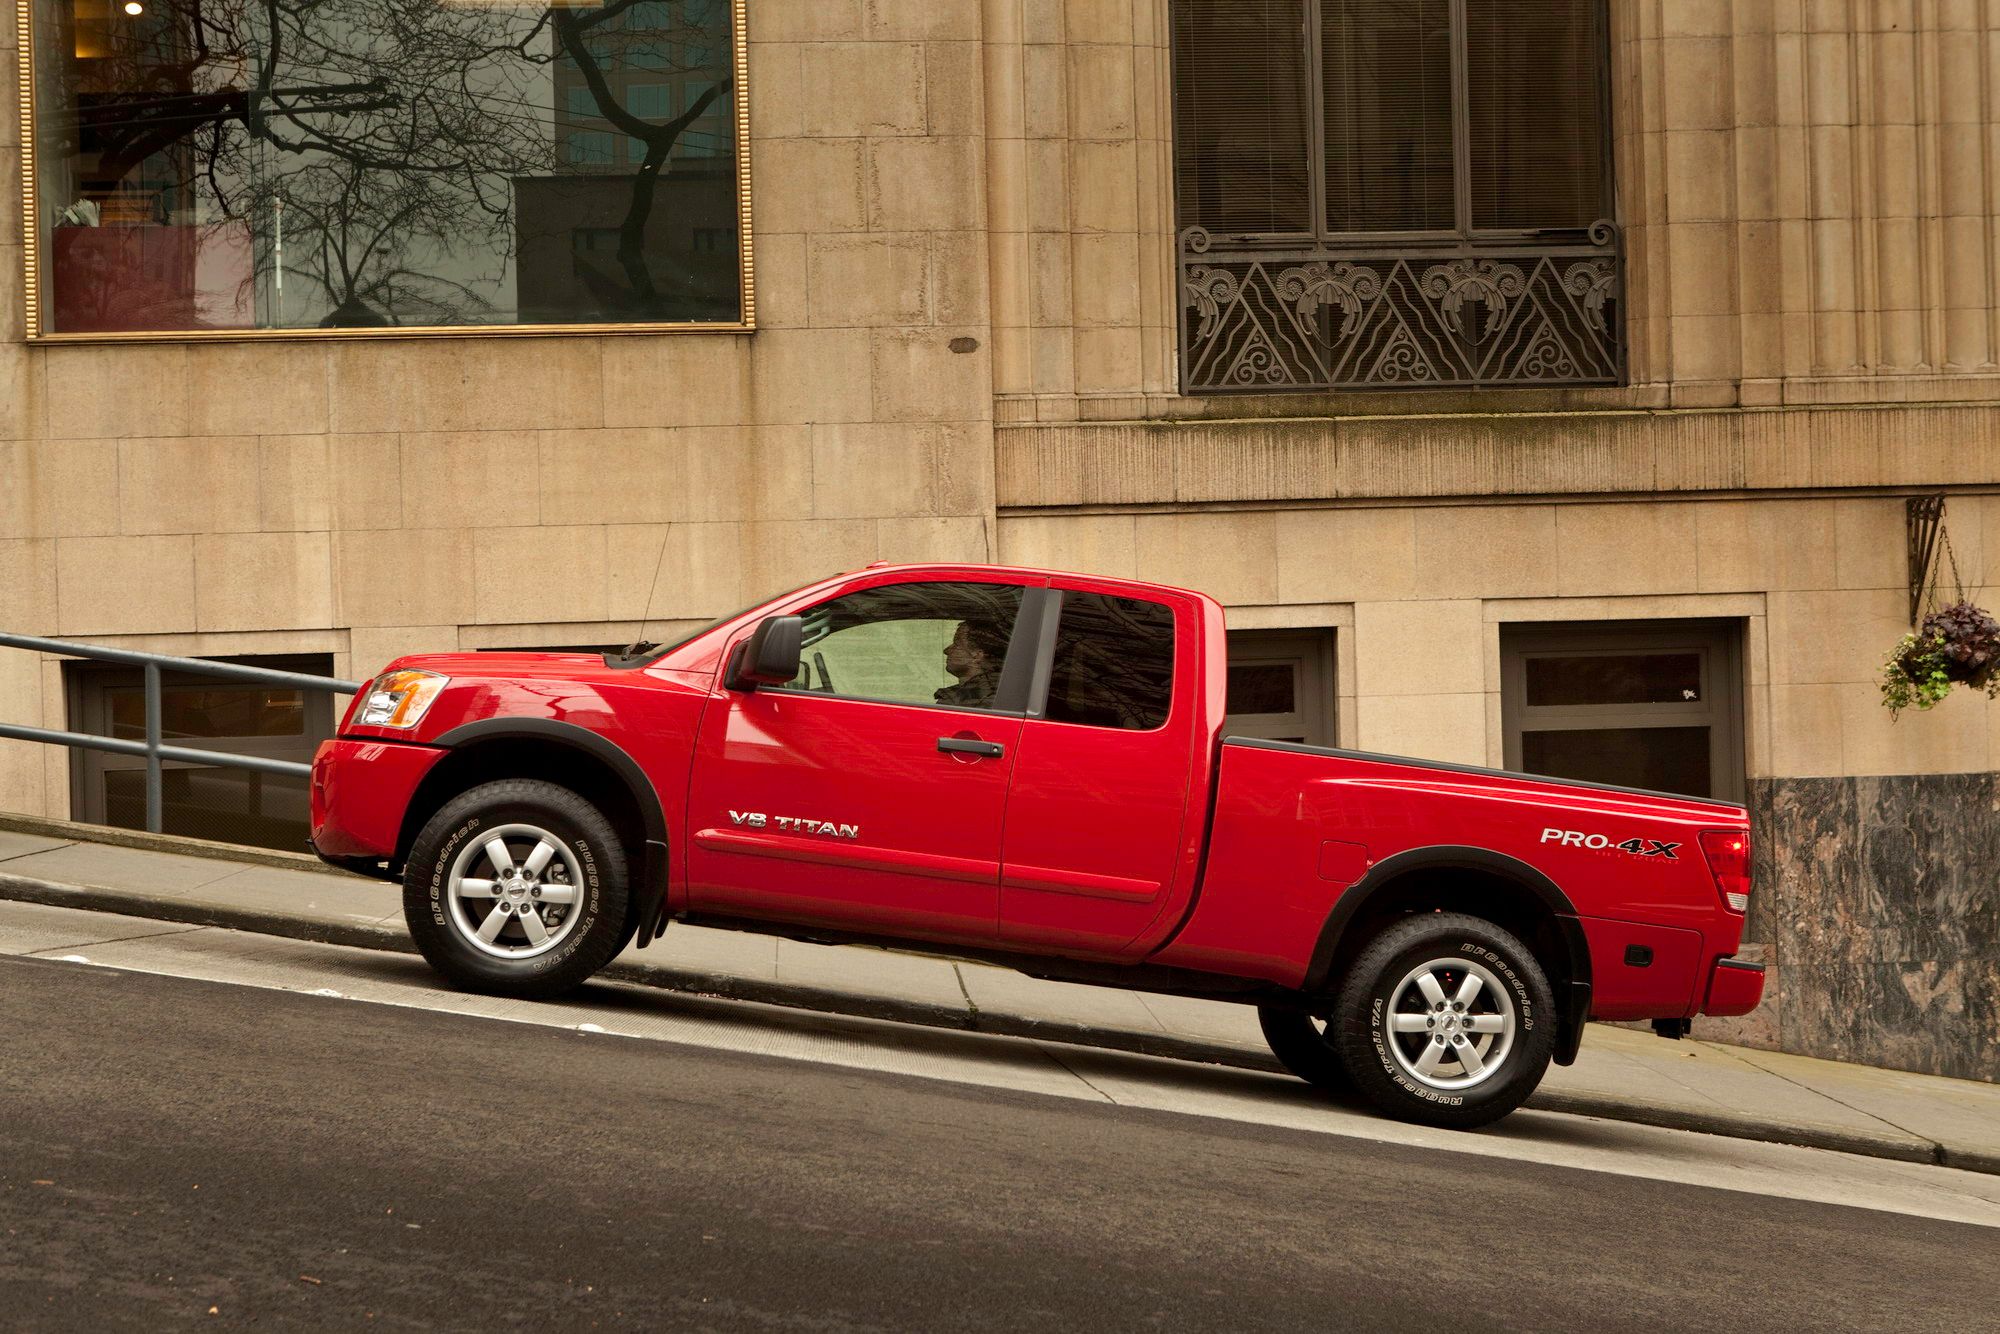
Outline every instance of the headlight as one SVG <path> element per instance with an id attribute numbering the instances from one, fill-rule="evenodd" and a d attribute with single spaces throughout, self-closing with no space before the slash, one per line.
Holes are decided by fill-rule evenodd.
<path id="1" fill-rule="evenodd" d="M 422 719 L 431 703 L 449 683 L 450 678 L 419 670 L 403 670 L 384 674 L 375 680 L 356 721 L 360 725 L 411 729 Z"/>

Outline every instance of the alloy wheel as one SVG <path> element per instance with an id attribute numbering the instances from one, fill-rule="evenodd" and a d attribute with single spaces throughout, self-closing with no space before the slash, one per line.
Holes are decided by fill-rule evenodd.
<path id="1" fill-rule="evenodd" d="M 1507 989 L 1486 966 L 1463 957 L 1430 960 L 1410 970 L 1390 992 L 1388 1037 L 1391 1053 L 1403 1072 L 1427 1087 L 1457 1092 L 1484 1083 L 1500 1070 L 1514 1046 L 1518 1023 L 1515 1007 Z"/>
<path id="2" fill-rule="evenodd" d="M 467 943 L 486 954 L 509 960 L 531 958 L 556 948 L 575 928 L 582 915 L 576 911 L 583 873 L 571 848 L 557 836 L 532 824 L 515 823 L 499 826 L 468 842 L 458 853 L 448 873 L 447 896 L 451 920 Z"/>

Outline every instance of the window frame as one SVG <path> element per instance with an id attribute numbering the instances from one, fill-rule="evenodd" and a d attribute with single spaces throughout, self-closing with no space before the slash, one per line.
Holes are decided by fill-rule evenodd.
<path id="1" fill-rule="evenodd" d="M 1324 27 L 1321 0 L 1300 0 L 1304 53 L 1308 230 L 1212 233 L 1198 220 L 1183 216 L 1178 185 L 1173 198 L 1177 252 L 1179 389 L 1184 394 L 1626 386 L 1629 380 L 1624 251 L 1617 184 L 1615 72 L 1609 0 L 1592 0 L 1598 13 L 1596 63 L 1600 169 L 1605 188 L 1604 215 L 1585 225 L 1559 228 L 1480 228 L 1473 225 L 1467 0 L 1448 0 L 1454 227 L 1447 229 L 1332 231 L 1327 224 Z M 1403 268 L 1414 285 L 1419 270 L 1483 265 L 1518 266 L 1534 284 L 1545 267 L 1572 266 L 1558 281 L 1574 278 L 1577 264 L 1605 263 L 1616 317 L 1606 319 L 1598 286 L 1589 287 L 1600 303 L 1590 313 L 1604 331 L 1601 342 L 1577 347 L 1601 367 L 1538 375 L 1471 357 L 1471 341 L 1448 343 L 1470 368 L 1470 376 L 1444 376 L 1452 359 L 1441 353 L 1408 374 L 1350 365 L 1335 345 L 1364 306 L 1371 312 L 1388 299 L 1348 288 L 1337 305 L 1328 291 L 1348 281 L 1342 270 L 1372 272 L 1384 288 Z M 1270 305 L 1299 304 L 1294 325 L 1255 331 L 1270 353 L 1264 363 L 1245 367 L 1241 355 L 1218 368 L 1207 354 L 1230 343 L 1231 314 L 1247 304 L 1238 297 L 1254 290 Z M 1171 154 L 1178 165 L 1182 146 L 1181 89 L 1168 91 L 1174 121 Z M 1170 5 L 1169 82 L 1182 42 L 1177 3 Z M 1478 279 L 1469 273 L 1450 288 L 1454 299 L 1480 301 Z M 1301 345 L 1291 355 L 1279 349 L 1288 339 Z"/>
<path id="2" fill-rule="evenodd" d="M 1288 628 L 1229 631 L 1227 639 L 1226 667 L 1287 665 L 1293 667 L 1294 710 L 1283 714 L 1225 714 L 1223 735 L 1283 739 L 1265 734 L 1279 731 L 1304 733 L 1303 744 L 1323 748 L 1338 747 L 1338 688 L 1334 630 L 1323 628 Z"/>
<path id="3" fill-rule="evenodd" d="M 1523 773 L 1524 732 L 1708 727 L 1710 732 L 1710 793 L 1686 796 L 1741 803 L 1746 792 L 1742 657 L 1743 622 L 1733 620 L 1699 619 L 1616 622 L 1523 622 L 1501 627 L 1502 690 L 1501 707 L 1506 769 Z M 1696 652 L 1701 660 L 1702 698 L 1695 706 L 1670 701 L 1657 703 L 1529 706 L 1526 702 L 1526 662 L 1533 656 L 1617 656 Z"/>
<path id="4" fill-rule="evenodd" d="M 62 685 L 67 720 L 72 729 L 110 737 L 113 733 L 113 694 L 144 686 L 142 668 L 75 660 L 63 664 Z M 300 733 L 293 735 L 250 737 L 199 737 L 200 750 L 309 762 L 320 742 L 334 737 L 341 714 L 325 691 L 304 691 Z M 146 757 L 79 750 L 69 766 L 70 817 L 78 822 L 122 829 L 110 823 L 106 779 L 112 773 L 144 771 Z M 321 675 L 332 672 L 332 653 L 214 655 L 212 661 Z M 250 683 L 234 683 L 209 676 L 163 670 L 162 692 L 265 689 Z M 215 769 L 220 767 L 191 761 L 162 760 L 162 772 Z M 249 771 L 250 780 L 272 778 Z M 234 846 L 261 847 L 266 845 L 245 843 Z"/>
<path id="5" fill-rule="evenodd" d="M 65 333 L 42 329 L 43 230 L 39 221 L 36 97 L 38 74 L 35 58 L 34 0 L 19 0 L 15 8 L 18 63 L 18 117 L 22 262 L 22 306 L 27 344 L 185 343 L 369 339 L 535 337 L 574 335 L 656 335 L 666 333 L 743 333 L 756 331 L 754 238 L 751 199 L 747 19 L 748 0 L 727 0 L 731 17 L 731 118 L 736 151 L 739 317 L 736 321 L 453 325 L 410 325 L 387 327 L 128 331 Z M 567 115 L 566 107 L 554 107 L 555 114 Z M 614 135 L 613 158 L 619 152 Z"/>
<path id="6" fill-rule="evenodd" d="M 1331 245 L 1481 241 L 1509 242 L 1546 236 L 1553 232 L 1585 232 L 1590 228 L 1481 228 L 1472 226 L 1469 64 L 1466 0 L 1447 0 L 1451 55 L 1450 67 L 1454 226 L 1449 228 L 1337 231 L 1327 227 L 1327 184 L 1323 23 L 1321 0 L 1299 0 L 1303 13 L 1302 38 L 1305 48 L 1308 208 L 1313 227 L 1300 231 L 1205 233 L 1212 242 L 1294 244 L 1304 240 Z M 1611 87 L 1612 52 L 1608 11 L 1599 29 L 1598 83 L 1599 123 L 1605 128 L 1599 144 L 1600 168 L 1609 189 L 1606 221 L 1616 213 L 1614 103 Z M 1182 228 L 1198 225 L 1181 219 Z"/>

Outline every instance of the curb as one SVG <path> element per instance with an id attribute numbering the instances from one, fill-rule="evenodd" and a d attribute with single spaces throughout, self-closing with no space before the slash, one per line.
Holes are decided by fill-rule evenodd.
<path id="1" fill-rule="evenodd" d="M 762 981 L 636 962 L 614 962 L 598 976 L 659 989 L 853 1017 L 1052 1042 L 1269 1073 L 1285 1073 L 1271 1056 L 1226 1044 L 1114 1030 L 881 997 L 862 996 L 812 986 Z M 1798 1125 L 1755 1118 L 1701 1112 L 1639 1100 L 1619 1100 L 1543 1088 L 1529 1098 L 1526 1108 L 1740 1139 L 1814 1148 L 1888 1160 L 1933 1165 L 2000 1176 L 2000 1156 L 1958 1151 L 1922 1137 L 1874 1135 L 1828 1126 Z M 195 904 L 107 886 L 73 886 L 0 873 L 0 899 L 109 913 L 412 955 L 417 951 L 402 927 L 319 922 L 233 907 Z"/>

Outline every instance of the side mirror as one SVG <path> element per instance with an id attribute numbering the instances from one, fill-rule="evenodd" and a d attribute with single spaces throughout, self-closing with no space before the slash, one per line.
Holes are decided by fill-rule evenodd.
<path id="1" fill-rule="evenodd" d="M 725 680 L 725 687 L 736 690 L 753 690 L 759 685 L 774 685 L 788 683 L 797 676 L 800 669 L 804 618 L 797 616 L 773 616 L 762 621 L 733 656 Z"/>

